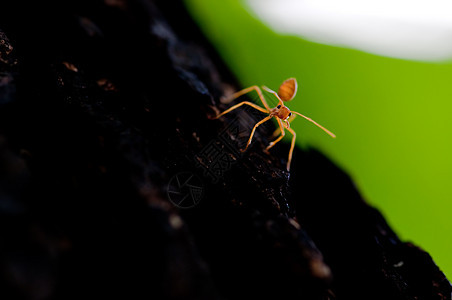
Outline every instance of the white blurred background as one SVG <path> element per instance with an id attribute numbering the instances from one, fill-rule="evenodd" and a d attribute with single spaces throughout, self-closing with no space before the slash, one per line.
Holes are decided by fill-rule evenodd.
<path id="1" fill-rule="evenodd" d="M 312 41 L 332 45 L 353 48 L 372 53 L 385 56 L 413 60 L 436 61 L 449 60 L 452 56 L 452 0 L 446 0 L 340 0 L 246 0 L 246 3 L 255 14 L 276 31 L 280 33 L 297 35 Z"/>

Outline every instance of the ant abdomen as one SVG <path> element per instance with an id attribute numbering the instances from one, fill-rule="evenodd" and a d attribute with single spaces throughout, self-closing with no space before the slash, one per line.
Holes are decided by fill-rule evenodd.
<path id="1" fill-rule="evenodd" d="M 279 96 L 282 101 L 288 101 L 292 100 L 295 96 L 297 91 L 297 82 L 295 78 L 289 78 L 282 83 L 279 88 L 278 93 Z"/>

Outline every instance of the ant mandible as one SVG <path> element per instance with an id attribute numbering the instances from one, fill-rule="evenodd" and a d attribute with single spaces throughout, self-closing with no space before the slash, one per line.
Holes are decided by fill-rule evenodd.
<path id="1" fill-rule="evenodd" d="M 294 130 L 290 126 L 290 122 L 298 115 L 313 123 L 334 138 L 337 136 L 310 118 L 305 116 L 302 114 L 295 111 L 291 111 L 283 102 L 290 101 L 295 97 L 297 90 L 297 82 L 295 78 L 289 78 L 282 83 L 279 88 L 278 93 L 265 86 L 261 86 L 264 90 L 275 95 L 279 102 L 277 106 L 273 108 L 270 108 L 264 97 L 260 88 L 256 85 L 244 89 L 233 94 L 229 99 L 231 101 L 239 97 L 252 91 L 256 91 L 261 101 L 265 108 L 248 101 L 244 101 L 231 107 L 218 115 L 214 118 L 216 119 L 234 110 L 243 105 L 248 105 L 260 111 L 269 115 L 260 121 L 256 123 L 252 130 L 245 148 L 240 150 L 243 152 L 246 151 L 251 142 L 256 129 L 260 125 L 274 117 L 276 119 L 279 126 L 275 133 L 280 129 L 280 136 L 270 143 L 265 150 L 267 151 L 280 141 L 285 135 L 285 128 L 292 134 L 292 140 L 287 163 L 287 169 L 289 172 L 293 151 L 295 146 L 296 134 Z"/>

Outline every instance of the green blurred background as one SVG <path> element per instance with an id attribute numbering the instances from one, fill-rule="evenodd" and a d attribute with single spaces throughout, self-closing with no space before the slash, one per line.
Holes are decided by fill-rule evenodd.
<path id="1" fill-rule="evenodd" d="M 451 182 L 452 176 L 452 83 L 452 62 L 419 62 L 378 56 L 355 50 L 314 43 L 297 37 L 277 34 L 251 14 L 240 0 L 185 0 L 191 13 L 244 87 L 256 84 L 265 85 L 277 90 L 282 81 L 290 77 L 297 78 L 299 85 L 297 97 L 287 106 L 312 118 L 336 134 L 338 139 L 333 139 L 307 121 L 298 118 L 291 124 L 297 132 L 298 147 L 310 146 L 319 149 L 353 178 L 362 194 L 370 204 L 378 208 L 398 235 L 405 241 L 411 241 L 430 253 L 435 261 L 447 276 L 452 276 L 452 200 Z"/>

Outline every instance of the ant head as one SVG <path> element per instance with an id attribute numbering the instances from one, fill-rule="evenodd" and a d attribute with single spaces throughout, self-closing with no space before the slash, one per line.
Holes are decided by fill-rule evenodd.
<path id="1" fill-rule="evenodd" d="M 295 96 L 297 92 L 297 82 L 295 78 L 289 78 L 282 83 L 279 88 L 278 93 L 277 93 L 280 99 L 285 102 L 288 101 L 292 100 Z"/>
<path id="2" fill-rule="evenodd" d="M 274 110 L 274 115 L 275 115 L 280 119 L 284 121 L 287 121 L 288 119 L 292 114 L 289 108 L 284 105 L 285 104 L 280 103 Z"/>
<path id="3" fill-rule="evenodd" d="M 290 124 L 288 118 L 284 120 L 283 121 L 283 126 L 288 129 L 290 126 Z"/>

